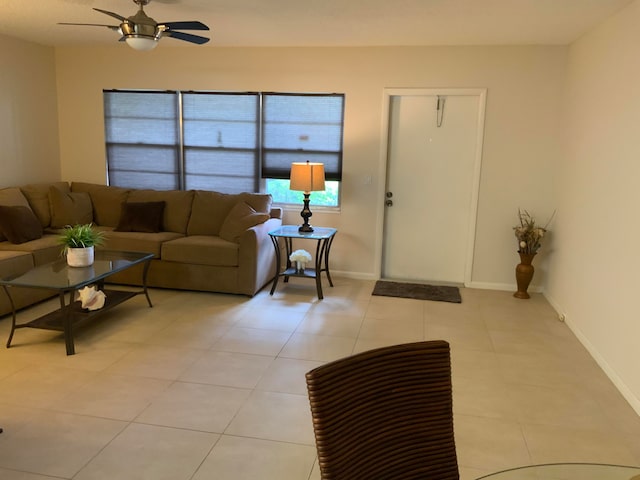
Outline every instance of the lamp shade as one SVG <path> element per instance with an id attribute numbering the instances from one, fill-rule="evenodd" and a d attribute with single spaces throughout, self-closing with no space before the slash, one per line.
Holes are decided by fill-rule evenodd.
<path id="1" fill-rule="evenodd" d="M 303 191 L 303 192 L 320 191 L 325 190 L 325 182 L 324 163 L 311 163 L 307 161 L 306 163 L 291 163 L 290 184 L 290 190 Z"/>

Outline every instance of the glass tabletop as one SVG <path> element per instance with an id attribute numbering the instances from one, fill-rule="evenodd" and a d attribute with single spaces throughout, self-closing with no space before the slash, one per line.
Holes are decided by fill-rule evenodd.
<path id="1" fill-rule="evenodd" d="M 578 463 L 560 463 L 556 464 L 533 465 L 506 470 L 481 477 L 477 479 L 504 480 L 599 480 L 640 480 L 640 466 L 627 466 L 604 464 Z"/>
<path id="2" fill-rule="evenodd" d="M 65 257 L 53 262 L 36 267 L 23 274 L 0 279 L 0 285 L 50 289 L 55 290 L 65 290 L 76 289 L 99 281 L 113 274 L 137 264 L 152 259 L 154 255 L 152 253 L 96 250 L 94 264 L 87 267 L 68 267 Z"/>
<path id="3" fill-rule="evenodd" d="M 299 226 L 295 225 L 284 225 L 274 230 L 269 232 L 269 235 L 275 237 L 279 237 L 320 240 L 327 239 L 335 235 L 337 231 L 335 228 L 317 227 L 312 227 L 314 228 L 313 232 L 299 232 Z"/>

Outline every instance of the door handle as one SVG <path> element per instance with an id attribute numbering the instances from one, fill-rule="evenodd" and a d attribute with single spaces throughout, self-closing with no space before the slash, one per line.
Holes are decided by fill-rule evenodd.
<path id="1" fill-rule="evenodd" d="M 388 199 L 385 201 L 385 205 L 389 207 L 393 206 L 393 201 L 391 199 Z"/>

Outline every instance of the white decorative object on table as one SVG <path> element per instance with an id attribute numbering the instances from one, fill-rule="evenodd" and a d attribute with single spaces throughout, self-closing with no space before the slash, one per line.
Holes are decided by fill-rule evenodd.
<path id="1" fill-rule="evenodd" d="M 78 291 L 78 295 L 81 302 L 82 308 L 87 309 L 91 311 L 100 309 L 105 305 L 106 296 L 104 292 L 100 291 L 94 286 L 88 286 Z"/>
<path id="2" fill-rule="evenodd" d="M 294 251 L 289 257 L 289 260 L 294 263 L 295 263 L 296 267 L 296 273 L 303 273 L 305 268 L 306 264 L 312 260 L 311 254 L 303 249 Z"/>

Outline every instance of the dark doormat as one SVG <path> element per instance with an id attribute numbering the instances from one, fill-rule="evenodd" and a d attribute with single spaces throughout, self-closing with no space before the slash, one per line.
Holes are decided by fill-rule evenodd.
<path id="1" fill-rule="evenodd" d="M 420 284 L 406 283 L 386 281 L 377 281 L 373 291 L 371 295 L 418 299 L 422 300 L 441 301 L 455 303 L 461 303 L 462 301 L 458 287 L 448 286 L 439 286 Z"/>

